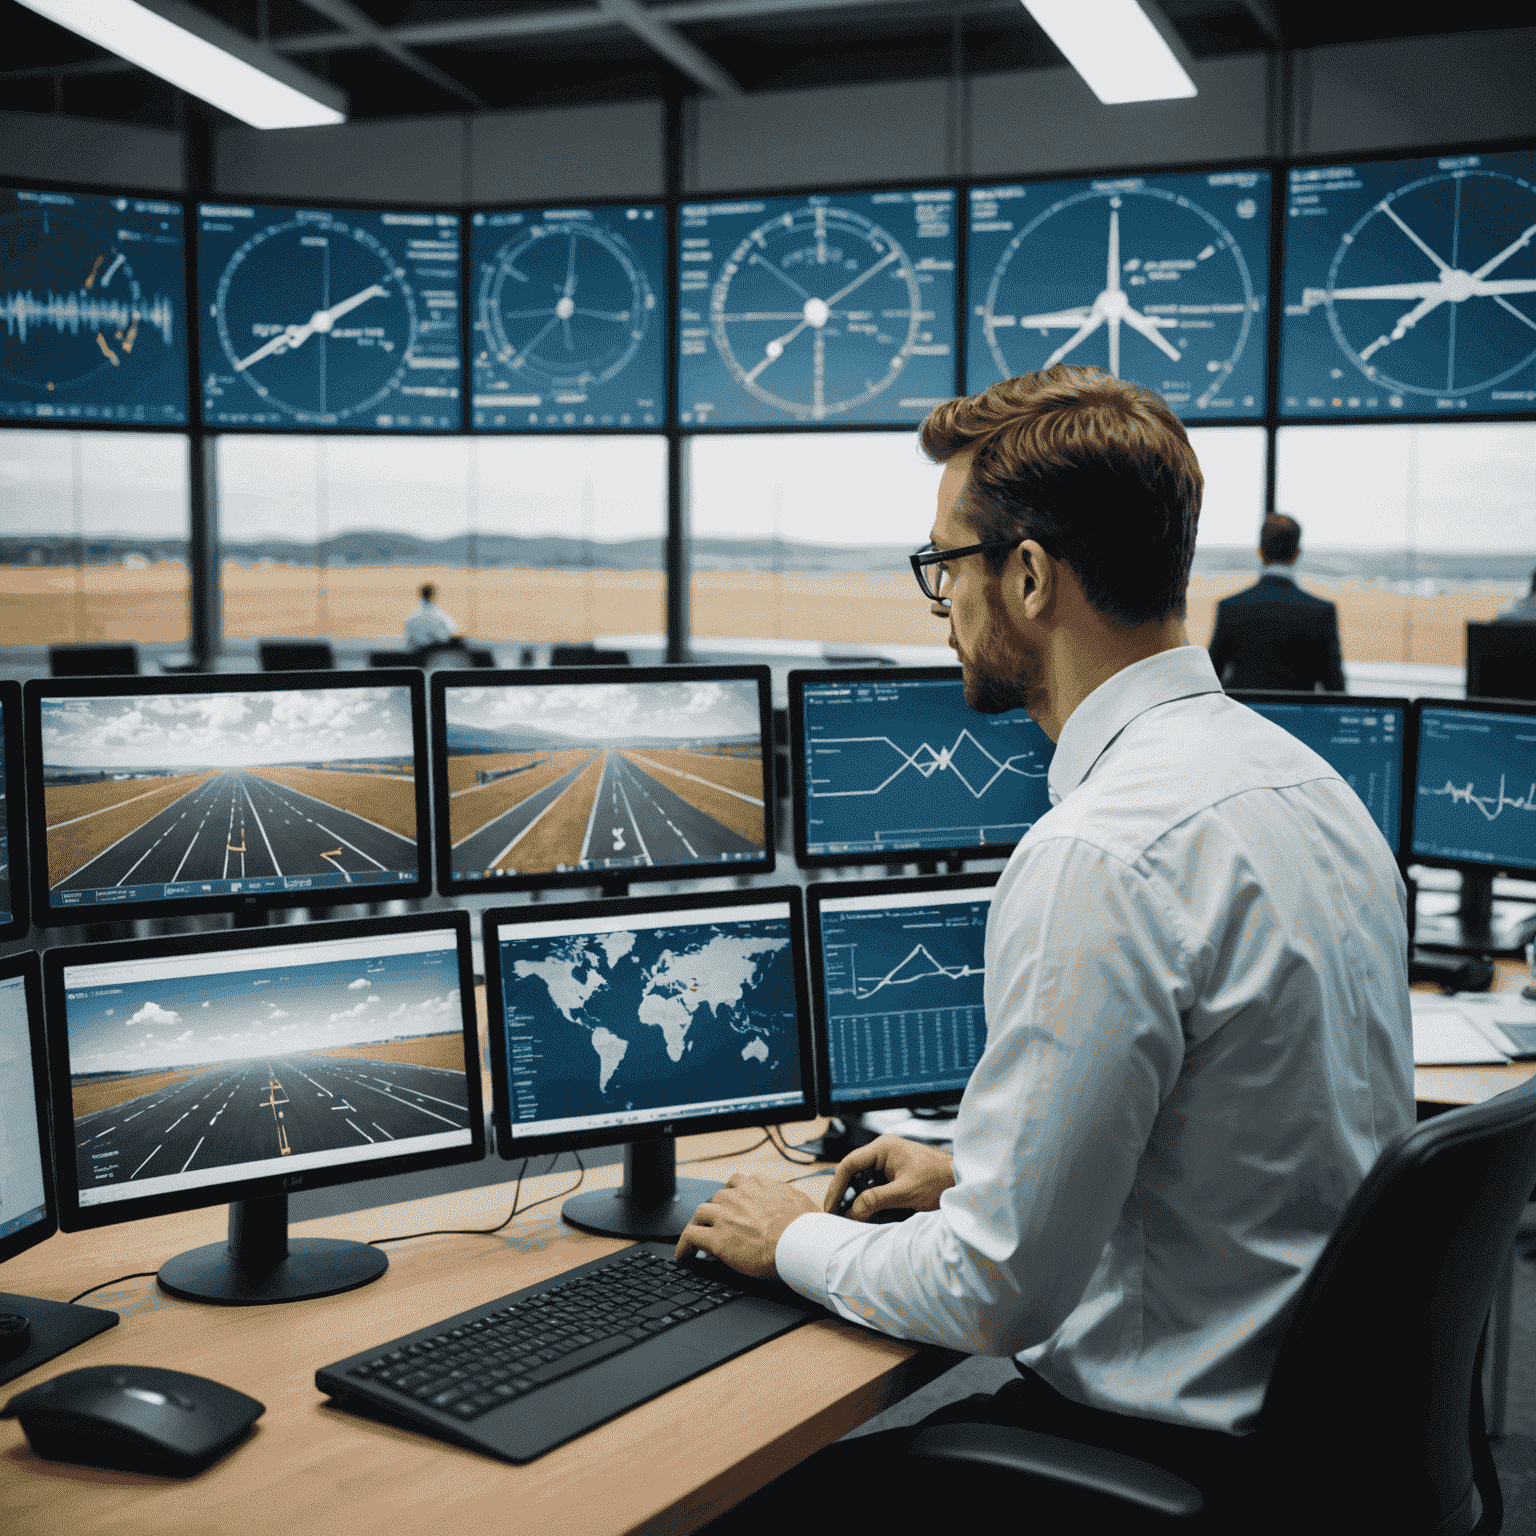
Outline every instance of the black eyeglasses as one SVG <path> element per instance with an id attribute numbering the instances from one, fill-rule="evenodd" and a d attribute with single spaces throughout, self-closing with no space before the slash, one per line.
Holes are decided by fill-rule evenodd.
<path id="1" fill-rule="evenodd" d="M 1023 541 L 1019 538 L 989 541 L 955 549 L 938 550 L 930 543 L 908 557 L 919 586 L 925 596 L 935 602 L 947 602 L 948 598 L 943 595 L 942 589 L 948 575 L 948 563 L 964 556 L 991 550 L 1014 547 Z"/>

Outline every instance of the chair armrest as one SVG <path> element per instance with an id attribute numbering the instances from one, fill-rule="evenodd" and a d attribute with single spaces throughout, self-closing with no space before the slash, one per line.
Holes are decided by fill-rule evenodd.
<path id="1" fill-rule="evenodd" d="M 1085 1444 L 1011 1426 L 986 1424 L 942 1424 L 921 1431 L 910 1444 L 908 1454 L 928 1459 L 988 1466 L 1071 1486 L 1094 1494 L 1111 1497 L 1171 1518 L 1191 1518 L 1202 1510 L 1204 1500 L 1200 1490 L 1183 1479 L 1148 1462 Z"/>

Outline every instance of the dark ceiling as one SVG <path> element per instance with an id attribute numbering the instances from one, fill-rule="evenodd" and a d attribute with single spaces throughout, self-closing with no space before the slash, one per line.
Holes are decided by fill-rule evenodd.
<path id="1" fill-rule="evenodd" d="M 677 96 L 735 87 L 747 92 L 847 83 L 988 73 L 1060 65 L 1064 60 L 1017 0 L 618 0 L 199 0 L 204 9 L 348 91 L 354 120 Z M 1162 8 L 1194 57 L 1530 25 L 1531 4 L 1490 0 L 1471 18 L 1429 10 L 1393 18 L 1386 8 L 1303 0 L 1162 0 Z M 176 89 L 114 58 L 11 0 L 2 0 L 6 44 L 5 107 L 170 127 L 184 108 Z"/>

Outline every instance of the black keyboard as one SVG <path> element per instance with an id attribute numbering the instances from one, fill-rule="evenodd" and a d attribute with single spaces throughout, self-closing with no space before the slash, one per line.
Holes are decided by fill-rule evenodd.
<path id="1" fill-rule="evenodd" d="M 527 1461 L 692 1377 L 812 1318 L 830 1315 L 778 1283 L 749 1282 L 721 1264 L 683 1265 L 672 1259 L 670 1244 L 642 1243 L 316 1371 L 316 1385 L 341 1405 L 515 1462 Z"/>

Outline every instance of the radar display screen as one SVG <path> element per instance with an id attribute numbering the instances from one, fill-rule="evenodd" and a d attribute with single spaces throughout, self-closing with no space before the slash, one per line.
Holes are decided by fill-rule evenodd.
<path id="1" fill-rule="evenodd" d="M 1262 169 L 982 187 L 970 189 L 967 298 L 967 390 L 974 393 L 998 381 L 1063 363 L 1098 366 L 1158 392 L 1182 419 L 1263 418 L 1265 411 L 1267 283 L 1269 270 L 1270 174 Z"/>
<path id="2" fill-rule="evenodd" d="M 218 426 L 428 432 L 461 430 L 460 215 L 446 212 L 391 212 L 203 204 L 198 208 L 197 281 L 203 419 Z"/>
<path id="3" fill-rule="evenodd" d="M 666 387 L 665 283 L 667 232 L 665 207 L 651 205 L 473 213 L 469 246 L 473 273 L 472 426 L 480 430 L 655 429 L 665 421 Z"/>
<path id="4" fill-rule="evenodd" d="M 802 423 L 916 423 L 956 391 L 956 193 L 945 189 L 683 204 L 679 217 L 679 418 L 684 425 L 774 425 Z"/>
<path id="5" fill-rule="evenodd" d="M 1536 407 L 1536 151 L 1294 167 L 1287 177 L 1279 413 L 1292 418 L 1528 412 Z"/>
<path id="6" fill-rule="evenodd" d="M 183 206 L 178 201 L 0 187 L 0 418 L 183 426 L 188 420 Z"/>

